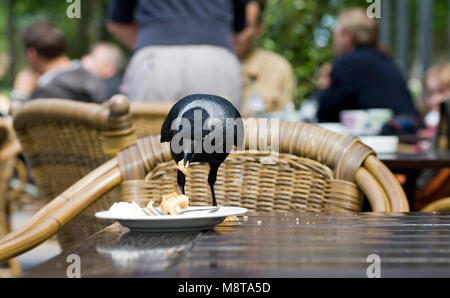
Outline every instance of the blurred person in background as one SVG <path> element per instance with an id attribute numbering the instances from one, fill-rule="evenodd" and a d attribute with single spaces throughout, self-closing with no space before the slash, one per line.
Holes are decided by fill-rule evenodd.
<path id="1" fill-rule="evenodd" d="M 450 147 L 448 138 L 449 134 L 450 103 L 450 63 L 445 64 L 435 65 L 429 69 L 424 80 L 425 92 L 425 102 L 429 110 L 425 117 L 426 128 L 420 132 L 421 136 L 428 139 L 433 139 L 435 142 L 432 149 L 439 149 L 448 150 Z M 428 204 L 436 200 L 450 196 L 450 168 L 443 168 L 438 170 L 427 170 L 423 171 L 417 181 L 417 188 L 414 205 L 415 209 L 419 210 Z"/>
<path id="2" fill-rule="evenodd" d="M 427 106 L 431 109 L 438 109 L 441 104 L 445 101 L 450 99 L 450 63 L 446 63 L 448 64 L 437 65 L 433 67 L 428 71 L 425 83 L 426 90 L 427 94 L 426 101 Z"/>
<path id="3" fill-rule="evenodd" d="M 107 27 L 114 36 L 134 52 L 125 74 L 121 91 L 127 95 L 131 101 L 175 101 L 187 95 L 195 93 L 208 93 L 222 96 L 228 99 L 239 109 L 241 105 L 241 92 L 242 88 L 240 64 L 233 50 L 232 36 L 234 31 L 242 30 L 244 24 L 242 8 L 238 0 L 210 0 L 206 1 L 190 0 L 133 0 L 129 1 L 111 0 L 109 6 Z"/>
<path id="4" fill-rule="evenodd" d="M 122 51 L 118 46 L 111 43 L 98 43 L 93 46 L 91 51 L 81 59 L 81 63 L 84 69 L 85 69 L 103 80 L 106 88 L 106 97 L 109 98 L 120 92 L 119 88 L 122 81 L 120 74 L 123 64 L 124 59 Z"/>
<path id="5" fill-rule="evenodd" d="M 441 104 L 448 99 L 450 99 L 450 64 L 443 65 L 443 63 L 432 67 L 428 70 L 424 79 L 425 95 L 425 102 L 427 110 L 424 119 L 424 121 L 427 128 L 421 131 L 421 135 L 426 138 L 431 139 L 436 135 L 440 119 Z"/>
<path id="6" fill-rule="evenodd" d="M 331 63 L 325 62 L 320 68 L 318 82 L 318 87 L 320 90 L 324 90 L 330 87 L 331 83 L 331 73 L 333 69 L 333 65 Z"/>
<path id="7" fill-rule="evenodd" d="M 433 93 L 428 96 L 427 101 L 427 105 L 435 109 L 439 109 L 440 116 L 439 121 L 439 133 L 436 144 L 440 149 L 444 149 L 446 150 L 450 149 L 450 106 L 450 63 L 447 64 L 442 66 L 442 67 L 437 75 L 438 85 L 438 89 L 435 89 Z"/>
<path id="8" fill-rule="evenodd" d="M 26 53 L 26 57 L 29 67 L 21 71 L 17 76 L 14 83 L 14 88 L 11 94 L 11 99 L 17 101 L 40 98 L 56 98 L 77 100 L 87 102 L 102 102 L 107 99 L 105 89 L 101 80 L 83 68 L 80 63 L 71 60 L 65 52 L 65 40 L 62 31 L 58 28 L 50 23 L 45 21 L 39 21 L 32 24 L 25 29 L 22 36 Z"/>
<path id="9" fill-rule="evenodd" d="M 365 10 L 356 8 L 344 11 L 340 14 L 334 34 L 334 45 L 338 58 L 330 71 L 323 71 L 320 84 L 321 91 L 318 96 L 319 107 L 317 115 L 319 122 L 340 122 L 339 113 L 343 110 L 384 108 L 392 110 L 396 116 L 406 116 L 414 123 L 419 122 L 419 115 L 414 105 L 405 80 L 393 61 L 379 48 L 378 31 L 378 25 L 376 21 L 368 17 Z"/>
<path id="10" fill-rule="evenodd" d="M 245 5 L 246 21 L 246 26 L 244 30 L 236 36 L 234 41 L 236 53 L 242 62 L 243 90 L 242 117 L 249 117 L 256 116 L 261 113 L 268 113 L 283 112 L 290 103 L 292 107 L 295 96 L 296 85 L 293 70 L 289 62 L 285 58 L 280 55 L 255 46 L 255 39 L 259 37 L 263 32 L 264 27 L 263 22 L 263 14 L 265 6 L 265 0 L 247 0 Z"/>

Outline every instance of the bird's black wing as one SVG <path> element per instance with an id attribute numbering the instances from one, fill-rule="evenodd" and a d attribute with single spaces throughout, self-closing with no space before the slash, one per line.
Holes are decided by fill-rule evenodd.
<path id="1" fill-rule="evenodd" d="M 173 119 L 168 116 L 164 121 L 162 126 L 161 128 L 160 141 L 161 143 L 166 142 L 170 142 L 173 136 L 173 131 L 172 133 L 171 127 L 173 120 Z"/>

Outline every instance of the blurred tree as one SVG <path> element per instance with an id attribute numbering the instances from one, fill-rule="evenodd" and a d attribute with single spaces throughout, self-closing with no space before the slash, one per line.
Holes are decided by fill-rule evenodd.
<path id="1" fill-rule="evenodd" d="M 51 0 L 39 1 L 17 0 L 0 0 L 0 34 L 0 52 L 7 52 L 12 64 L 8 75 L 0 81 L 2 83 L 11 86 L 15 73 L 26 65 L 20 33 L 22 30 L 35 21 L 40 20 L 48 20 L 61 28 L 65 34 L 67 45 L 67 52 L 71 58 L 79 58 L 88 51 L 91 45 L 100 40 L 111 40 L 111 37 L 105 33 L 106 31 L 104 22 L 108 0 L 81 0 L 81 19 L 67 17 L 67 8 L 72 4 L 64 0 Z"/>
<path id="2" fill-rule="evenodd" d="M 345 7 L 360 5 L 366 1 L 349 0 L 345 1 L 339 0 L 319 1 L 297 0 L 267 0 L 266 9 L 264 15 L 265 32 L 258 42 L 260 46 L 269 50 L 279 53 L 288 59 L 293 67 L 297 82 L 297 105 L 304 99 L 312 95 L 316 88 L 317 71 L 321 64 L 328 61 L 332 61 L 334 56 L 332 46 L 332 31 L 335 24 L 338 11 Z"/>
<path id="3" fill-rule="evenodd" d="M 9 64 L 8 67 L 8 72 L 7 83 L 12 86 L 13 83 L 13 78 L 15 77 L 16 65 L 16 45 L 14 37 L 15 37 L 15 19 L 14 8 L 15 0 L 7 0 L 7 9 L 6 18 L 7 22 L 6 27 L 8 46 L 8 60 Z"/>

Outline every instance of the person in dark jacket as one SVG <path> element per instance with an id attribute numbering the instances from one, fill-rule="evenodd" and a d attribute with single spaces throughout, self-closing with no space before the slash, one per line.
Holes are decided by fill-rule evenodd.
<path id="1" fill-rule="evenodd" d="M 409 92 L 404 78 L 391 59 L 378 48 L 378 26 L 375 20 L 368 18 L 365 9 L 351 9 L 344 12 L 340 15 L 334 35 L 334 45 L 339 57 L 333 66 L 330 74 L 321 78 L 319 88 L 323 88 L 318 96 L 319 108 L 317 115 L 319 122 L 339 122 L 339 113 L 343 110 L 380 108 L 393 110 L 395 116 L 419 117 Z"/>
<path id="2" fill-rule="evenodd" d="M 116 45 L 112 43 L 102 42 L 94 45 L 89 53 L 81 58 L 81 63 L 84 69 L 95 75 L 102 80 L 105 85 L 108 99 L 109 98 L 121 92 L 119 90 L 122 80 L 120 73 L 124 59 L 121 49 Z"/>
<path id="3" fill-rule="evenodd" d="M 101 103 L 107 99 L 106 90 L 102 81 L 94 75 L 83 68 L 79 62 L 75 61 L 71 61 L 65 52 L 65 41 L 61 30 L 48 22 L 42 21 L 38 21 L 26 28 L 23 34 L 23 38 L 27 60 L 29 67 L 19 73 L 15 80 L 14 89 L 11 95 L 11 100 L 24 100 L 40 98 L 52 98 L 69 99 L 87 102 L 94 102 Z"/>

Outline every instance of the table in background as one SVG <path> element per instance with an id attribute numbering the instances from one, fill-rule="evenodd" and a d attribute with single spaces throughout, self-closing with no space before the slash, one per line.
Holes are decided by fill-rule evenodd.
<path id="1" fill-rule="evenodd" d="M 56 257 L 24 274 L 25 277 L 66 277 L 66 269 L 71 264 L 66 262 L 68 254 L 77 254 L 81 260 L 81 277 L 262 277 L 365 277 L 368 266 L 367 257 L 373 254 L 379 255 L 381 262 L 381 277 L 450 277 L 450 214 L 415 213 L 403 214 L 387 214 L 365 213 L 336 216 L 323 214 L 266 214 L 262 213 L 240 218 L 240 222 L 224 223 L 212 230 L 203 232 L 157 233 L 142 233 L 130 232 L 118 224 L 114 224 Z"/>
<path id="2" fill-rule="evenodd" d="M 406 177 L 406 182 L 403 187 L 411 207 L 413 206 L 414 194 L 416 187 L 416 183 L 417 179 L 423 170 L 429 169 L 433 169 L 437 170 L 446 167 L 450 167 L 450 151 L 446 150 L 438 150 L 425 153 L 407 154 L 395 153 L 397 154 L 378 154 L 378 158 L 393 172 L 399 174 L 404 174 Z"/>
<path id="3" fill-rule="evenodd" d="M 429 169 L 437 169 L 446 167 L 450 167 L 450 151 L 433 151 L 428 153 L 406 154 L 402 154 L 398 153 L 394 154 L 378 154 L 378 158 L 389 168 L 394 171 L 400 169 L 414 169 L 418 170 Z"/>

